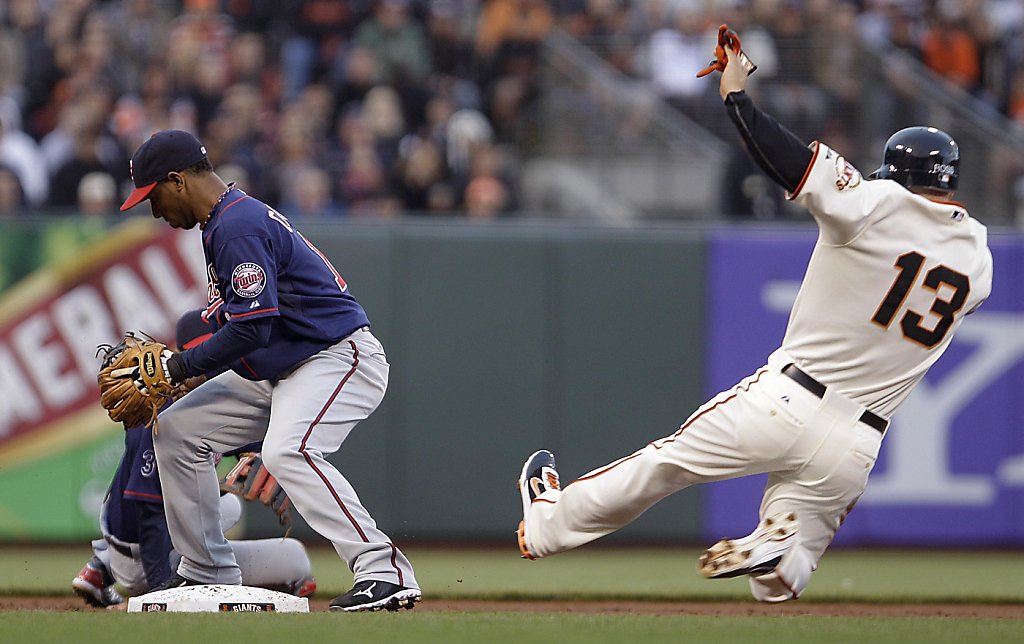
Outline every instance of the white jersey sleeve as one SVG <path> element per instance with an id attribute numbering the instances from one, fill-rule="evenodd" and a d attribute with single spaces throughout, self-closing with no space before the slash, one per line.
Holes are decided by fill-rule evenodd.
<path id="1" fill-rule="evenodd" d="M 804 177 L 794 193 L 787 194 L 787 198 L 793 199 L 808 209 L 818 224 L 825 242 L 837 245 L 843 245 L 855 237 L 869 224 L 870 217 L 876 208 L 877 191 L 865 190 L 856 190 L 865 180 L 856 168 L 833 150 L 819 142 L 813 142 L 810 146 L 814 153 Z"/>
<path id="2" fill-rule="evenodd" d="M 856 168 L 820 142 L 814 145 L 815 154 L 801 185 L 789 197 L 809 209 L 821 231 L 791 314 L 782 348 L 799 366 L 818 380 L 887 418 L 946 349 L 965 315 L 979 307 L 991 291 L 992 265 L 985 227 L 971 217 L 960 203 L 931 201 L 890 180 L 865 180 Z"/>

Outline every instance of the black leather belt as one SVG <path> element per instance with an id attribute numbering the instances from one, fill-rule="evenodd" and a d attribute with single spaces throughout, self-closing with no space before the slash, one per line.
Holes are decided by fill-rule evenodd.
<path id="1" fill-rule="evenodd" d="M 819 382 L 809 375 L 801 370 L 796 365 L 791 363 L 783 368 L 781 372 L 819 398 L 823 398 L 826 391 L 826 386 Z M 873 412 L 865 410 L 859 419 L 863 423 L 871 427 L 884 434 L 888 426 L 888 422 Z"/>

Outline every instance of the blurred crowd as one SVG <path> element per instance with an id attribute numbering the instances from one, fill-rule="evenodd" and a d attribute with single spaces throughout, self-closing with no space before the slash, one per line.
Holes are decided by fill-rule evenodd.
<path id="1" fill-rule="evenodd" d="M 540 90 L 540 45 L 556 26 L 588 44 L 620 73 L 648 80 L 660 96 L 685 113 L 701 118 L 716 85 L 693 76 L 709 59 L 718 22 L 727 22 L 741 32 L 745 48 L 759 65 L 758 84 L 773 112 L 802 136 L 827 140 L 856 159 L 869 138 L 852 134 L 852 114 L 885 132 L 910 102 L 865 85 L 863 47 L 915 58 L 945 79 L 1024 126 L 1024 3 L 1016 0 L 422 0 L 3 0 L 0 4 L 0 213 L 40 209 L 56 212 L 109 213 L 130 187 L 127 158 L 152 131 L 170 127 L 192 131 L 203 140 L 218 174 L 294 216 L 385 217 L 398 212 L 460 214 L 471 217 L 497 217 L 516 211 L 519 162 Z"/>
<path id="2" fill-rule="evenodd" d="M 696 78 L 693 72 L 708 63 L 720 22 L 726 22 L 741 34 L 744 48 L 759 67 L 749 86 L 762 105 L 805 140 L 820 138 L 864 166 L 875 162 L 882 143 L 890 133 L 911 123 L 941 121 L 936 124 L 961 133 L 950 116 L 938 114 L 908 79 L 919 66 L 935 73 L 937 80 L 924 82 L 952 95 L 969 95 L 1010 120 L 1024 134 L 1024 3 L 1019 0 L 651 0 L 631 3 L 612 0 L 577 0 L 582 9 L 565 26 L 572 35 L 586 43 L 618 71 L 630 77 L 649 81 L 663 99 L 725 139 L 732 135 L 731 126 L 721 117 L 716 83 Z M 742 153 L 730 161 L 723 197 L 723 211 L 772 219 L 783 206 L 781 192 L 772 188 Z M 973 155 L 976 172 L 982 163 L 994 166 L 988 191 L 997 209 L 1013 210 L 1012 202 L 1024 204 L 1024 171 L 1019 150 L 985 151 Z M 1005 131 L 1005 125 L 992 123 L 997 131 Z"/>
<path id="3" fill-rule="evenodd" d="M 6 0 L 0 3 L 0 213 L 42 208 L 55 212 L 110 212 L 129 188 L 128 160 L 132 151 L 154 131 L 165 128 L 189 129 L 202 139 L 219 174 L 292 215 L 385 217 L 399 211 L 494 217 L 515 209 L 516 131 L 533 98 L 539 45 L 555 23 L 555 8 L 542 0 Z"/>

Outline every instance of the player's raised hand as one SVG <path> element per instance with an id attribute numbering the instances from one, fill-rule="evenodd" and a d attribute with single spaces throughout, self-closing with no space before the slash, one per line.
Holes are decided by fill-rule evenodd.
<path id="1" fill-rule="evenodd" d="M 741 54 L 732 50 L 730 47 L 725 47 L 725 51 L 727 59 L 727 63 L 720 79 L 720 95 L 723 100 L 731 93 L 745 90 L 749 73 L 748 69 L 742 62 L 740 58 Z"/>

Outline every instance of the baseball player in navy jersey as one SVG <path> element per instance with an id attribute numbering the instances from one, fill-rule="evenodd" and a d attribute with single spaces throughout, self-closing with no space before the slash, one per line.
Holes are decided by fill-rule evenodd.
<path id="1" fill-rule="evenodd" d="M 756 105 L 744 91 L 748 71 L 729 47 L 719 89 L 725 108 L 754 160 L 793 200 L 809 209 L 820 231 L 782 343 L 763 367 L 700 407 L 675 433 L 653 441 L 636 452 L 590 472 L 561 488 L 553 454 L 541 449 L 526 459 L 519 478 L 523 516 L 517 532 L 522 555 L 533 560 L 575 548 L 623 527 L 661 499 L 690 485 L 763 473 L 769 474 L 756 528 L 746 537 L 719 541 L 700 557 L 699 572 L 710 579 L 747 575 L 754 598 L 770 603 L 799 597 L 843 520 L 863 493 L 891 415 L 949 345 L 964 316 L 979 307 L 991 291 L 992 261 L 984 227 L 951 199 L 958 183 L 959 151 L 950 136 L 933 128 L 909 128 L 893 134 L 886 146 L 882 166 L 867 181 L 848 161 L 819 141 L 808 147 Z"/>
<path id="2" fill-rule="evenodd" d="M 173 551 L 164 511 L 163 496 L 159 478 L 151 431 L 144 427 L 132 427 L 125 431 L 125 450 L 101 507 L 100 527 L 103 538 L 91 542 L 95 554 L 72 581 L 72 588 L 91 605 L 103 607 L 121 603 L 122 599 L 114 586 L 115 582 L 132 595 L 142 594 L 164 583 L 171 575 L 171 567 L 177 565 L 179 556 Z M 239 563 L 244 583 L 307 596 L 315 592 L 316 584 L 311 574 L 311 565 L 304 546 L 294 538 L 229 541 Z M 177 345 L 189 349 L 210 337 L 210 327 L 200 318 L 201 310 L 194 310 L 182 315 L 177 324 Z M 225 531 L 235 524 L 241 516 L 241 504 L 237 495 L 225 493 L 220 500 L 220 521 Z M 260 451 L 259 443 L 243 447 L 240 451 Z"/>
<path id="3" fill-rule="evenodd" d="M 379 405 L 387 388 L 389 367 L 383 347 L 369 330 L 369 319 L 332 263 L 276 210 L 223 181 L 213 172 L 201 143 L 185 131 L 156 132 L 132 157 L 132 176 L 136 188 L 122 206 L 123 211 L 148 198 L 154 215 L 176 228 L 200 227 L 209 280 L 208 305 L 204 314 L 216 329 L 209 341 L 173 355 L 167 369 L 172 382 L 194 387 L 197 379 L 207 378 L 159 416 L 159 428 L 154 440 L 172 542 L 183 558 L 169 585 L 241 582 L 239 567 L 218 521 L 219 491 L 212 455 L 263 439 L 262 460 L 309 525 L 330 541 L 354 574 L 354 588 L 331 601 L 331 610 L 353 611 L 410 608 L 422 597 L 410 562 L 363 507 L 351 484 L 325 457 L 336 451 L 355 426 Z"/>

